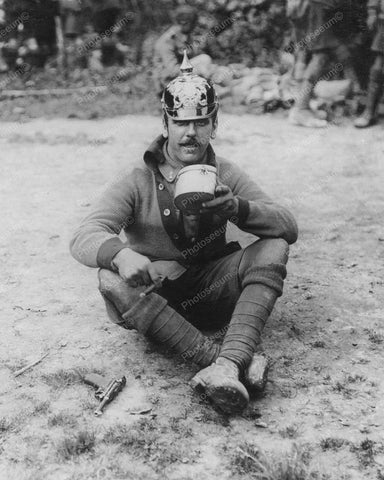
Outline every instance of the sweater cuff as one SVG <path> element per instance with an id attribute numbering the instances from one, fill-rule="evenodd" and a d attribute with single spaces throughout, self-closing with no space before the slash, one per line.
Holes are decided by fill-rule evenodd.
<path id="1" fill-rule="evenodd" d="M 116 254 L 121 250 L 127 247 L 120 238 L 116 237 L 115 238 L 111 238 L 104 242 L 100 247 L 97 254 L 97 263 L 99 267 L 111 270 L 113 270 L 112 261 Z"/>
<path id="2" fill-rule="evenodd" d="M 247 219 L 249 215 L 250 210 L 250 206 L 248 200 L 246 200 L 240 197 L 237 197 L 238 201 L 239 201 L 238 212 L 236 219 L 237 220 L 232 223 L 235 223 L 237 227 L 241 229 L 244 226 Z"/>

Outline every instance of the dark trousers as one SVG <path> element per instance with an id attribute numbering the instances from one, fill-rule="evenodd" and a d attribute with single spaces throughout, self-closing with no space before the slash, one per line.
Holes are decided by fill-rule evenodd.
<path id="1" fill-rule="evenodd" d="M 180 277 L 174 281 L 165 281 L 157 293 L 168 301 L 169 305 L 191 323 L 201 330 L 211 330 L 221 328 L 229 323 L 233 312 L 244 288 L 249 284 L 258 283 L 271 288 L 276 291 L 277 296 L 281 295 L 285 273 L 285 268 L 288 258 L 288 244 L 282 239 L 269 239 L 257 241 L 245 248 L 219 259 L 210 261 L 203 265 L 193 265 Z M 125 322 L 116 308 L 103 292 L 103 275 L 100 275 L 100 290 L 105 301 L 108 314 L 112 321 L 124 327 Z M 133 288 L 125 284 L 124 287 L 127 297 L 131 297 L 132 301 L 127 303 L 132 307 L 138 299 L 140 293 L 145 287 Z M 121 277 L 115 274 L 117 279 Z"/>

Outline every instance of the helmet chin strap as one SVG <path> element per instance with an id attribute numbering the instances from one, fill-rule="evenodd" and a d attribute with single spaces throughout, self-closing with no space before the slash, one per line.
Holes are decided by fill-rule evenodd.
<path id="1" fill-rule="evenodd" d="M 162 123 L 163 127 L 163 131 L 162 135 L 164 138 L 168 138 L 168 127 L 166 119 L 164 115 L 163 114 Z"/>

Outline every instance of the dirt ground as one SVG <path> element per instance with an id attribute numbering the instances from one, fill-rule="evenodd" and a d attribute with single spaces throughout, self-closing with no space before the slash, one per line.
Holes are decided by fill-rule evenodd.
<path id="1" fill-rule="evenodd" d="M 382 124 L 366 131 L 356 131 L 349 123 L 317 132 L 290 126 L 283 115 L 221 115 L 221 129 L 214 143 L 217 152 L 239 163 L 270 195 L 293 210 L 300 227 L 300 240 L 292 247 L 285 291 L 265 329 L 264 348 L 272 362 L 267 388 L 262 398 L 254 398 L 242 416 L 226 417 L 216 412 L 204 399 L 197 396 L 187 384 L 197 369 L 150 343 L 134 332 L 123 330 L 109 321 L 97 289 L 96 271 L 77 264 L 69 255 L 68 244 L 73 230 L 101 189 L 124 165 L 138 158 L 160 129 L 160 119 L 148 116 L 128 116 L 93 121 L 74 119 L 33 120 L 28 123 L 2 123 L 0 128 L 2 231 L 0 235 L 2 278 L 0 289 L 2 334 L 0 360 L 0 479 L 64 479 L 264 479 L 268 480 L 349 479 L 384 479 L 384 401 L 383 354 L 384 236 L 383 225 L 384 193 L 384 149 Z M 97 372 L 110 377 L 126 374 L 127 386 L 101 418 L 93 416 L 97 403 L 92 388 L 80 382 L 82 373 Z M 14 372 L 48 353 L 41 362 L 16 378 Z"/>

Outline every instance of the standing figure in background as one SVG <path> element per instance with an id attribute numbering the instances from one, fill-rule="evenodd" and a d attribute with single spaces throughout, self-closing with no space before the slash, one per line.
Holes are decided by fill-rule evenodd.
<path id="1" fill-rule="evenodd" d="M 67 40 L 74 40 L 80 37 L 84 34 L 87 20 L 90 16 L 90 5 L 88 1 L 76 0 L 60 0 L 61 14 L 64 34 Z"/>
<path id="2" fill-rule="evenodd" d="M 154 48 L 154 57 L 155 69 L 154 74 L 157 92 L 161 95 L 164 88 L 167 83 L 178 74 L 180 64 L 183 58 L 183 53 L 186 48 L 195 73 L 206 78 L 210 78 L 213 72 L 213 68 L 211 56 L 209 54 L 209 48 L 207 40 L 207 36 L 202 38 L 197 35 L 195 31 L 198 20 L 198 13 L 196 8 L 188 6 L 181 6 L 176 9 L 175 18 L 176 25 L 171 26 L 167 31 L 163 33 L 157 41 Z"/>
<path id="3" fill-rule="evenodd" d="M 124 10 L 124 5 L 122 0 L 94 0 L 92 3 L 93 16 L 93 26 L 96 33 L 100 38 L 101 63 L 105 66 L 124 63 L 125 55 L 128 49 L 120 43 L 118 36 L 120 31 L 126 27 L 130 18 L 120 18 Z"/>
<path id="4" fill-rule="evenodd" d="M 313 112 L 310 107 L 310 102 L 316 85 L 330 61 L 340 45 L 340 37 L 339 33 L 345 17 L 345 9 L 350 8 L 350 0 L 288 0 L 288 13 L 291 19 L 300 17 L 295 40 L 295 49 L 298 53 L 298 64 L 296 69 L 301 85 L 295 100 L 295 104 L 290 113 L 290 122 L 296 125 L 317 128 L 326 127 L 328 123 L 325 118 L 319 118 L 323 112 Z"/>
<path id="5" fill-rule="evenodd" d="M 59 14 L 59 4 L 57 0 L 5 0 L 3 5 L 5 14 L 5 18 L 8 29 L 6 43 L 4 46 L 4 55 L 10 68 L 14 68 L 22 64 L 27 64 L 31 66 L 43 67 L 48 57 L 56 52 L 56 25 L 55 20 Z"/>
<path id="6" fill-rule="evenodd" d="M 87 68 L 88 64 L 88 54 L 86 46 L 87 40 L 87 36 L 91 27 L 91 4 L 89 0 L 60 0 L 61 12 L 61 19 L 65 44 L 65 51 L 66 63 L 68 71 L 73 71 L 77 68 Z"/>
<path id="7" fill-rule="evenodd" d="M 57 42 L 56 19 L 60 14 L 60 6 L 58 0 L 39 0 L 35 2 L 35 8 L 33 17 L 31 18 L 33 29 L 33 34 L 39 48 L 40 67 L 43 67 L 49 57 L 56 54 L 57 48 Z"/>
<path id="8" fill-rule="evenodd" d="M 122 5 L 122 0 L 61 0 L 61 7 L 68 63 L 68 69 L 71 70 L 75 67 L 86 68 L 95 71 L 102 71 L 105 66 L 124 63 L 124 55 L 127 49 L 119 43 L 118 34 L 125 25 L 125 20 L 119 20 L 123 10 Z"/>
<path id="9" fill-rule="evenodd" d="M 287 7 L 287 16 L 290 21 L 292 28 L 292 35 L 290 48 L 287 50 L 293 53 L 294 57 L 294 62 L 292 74 L 293 81 L 302 82 L 304 77 L 304 73 L 306 69 L 309 55 L 306 49 L 303 41 L 307 33 L 307 23 L 309 8 L 309 0 L 288 0 Z"/>
<path id="10" fill-rule="evenodd" d="M 367 27 L 374 34 L 371 49 L 376 55 L 370 71 L 365 110 L 361 116 L 355 120 L 354 125 L 358 128 L 365 128 L 374 124 L 376 120 L 376 111 L 383 92 L 384 76 L 384 0 L 368 0 L 368 7 Z"/>

